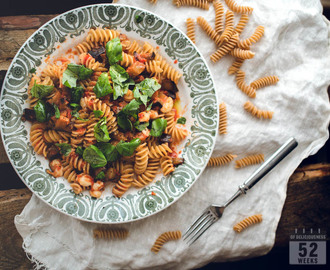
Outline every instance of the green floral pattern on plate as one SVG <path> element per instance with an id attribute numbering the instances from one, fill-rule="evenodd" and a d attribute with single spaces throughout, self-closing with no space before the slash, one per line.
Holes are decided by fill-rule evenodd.
<path id="1" fill-rule="evenodd" d="M 114 4 L 101 4 L 78 8 L 58 16 L 44 25 L 26 41 L 13 60 L 3 84 L 0 107 L 2 139 L 10 160 L 17 173 L 25 184 L 40 198 L 56 209 L 71 216 L 87 221 L 106 223 L 118 223 L 127 222 L 147 217 L 164 209 L 184 194 L 192 185 L 200 175 L 205 167 L 214 147 L 218 124 L 218 103 L 212 78 L 203 58 L 196 48 L 184 34 L 163 19 L 145 10 L 129 6 Z M 191 92 L 185 95 L 189 98 L 190 109 L 187 113 L 189 119 L 187 126 L 191 131 L 181 155 L 185 160 L 184 164 L 179 166 L 172 175 L 161 178 L 147 187 L 125 195 L 119 199 L 109 194 L 97 199 L 92 198 L 87 194 L 75 195 L 67 183 L 54 178 L 46 173 L 47 163 L 42 156 L 36 155 L 29 141 L 29 133 L 30 125 L 21 121 L 21 117 L 24 108 L 28 107 L 27 98 L 27 88 L 31 75 L 29 71 L 40 66 L 45 58 L 54 54 L 56 45 L 81 36 L 85 36 L 91 27 L 108 27 L 137 35 L 142 40 L 154 41 L 171 60 L 178 60 L 178 68 L 183 74 L 182 84 Z M 138 14 L 144 19 L 138 24 L 135 18 Z"/>

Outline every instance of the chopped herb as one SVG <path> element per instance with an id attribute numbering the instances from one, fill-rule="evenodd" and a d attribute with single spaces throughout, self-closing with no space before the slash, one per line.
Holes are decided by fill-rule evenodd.
<path id="1" fill-rule="evenodd" d="M 29 70 L 29 73 L 33 74 L 34 72 L 35 74 L 36 70 L 37 69 L 33 68 Z"/>
<path id="2" fill-rule="evenodd" d="M 79 86 L 71 88 L 71 102 L 74 104 L 79 104 L 84 91 L 84 88 L 82 86 Z"/>
<path id="3" fill-rule="evenodd" d="M 31 95 L 36 98 L 40 99 L 47 96 L 53 91 L 54 87 L 53 85 L 44 85 L 36 84 L 36 82 L 34 82 L 34 84 L 32 88 L 31 89 Z"/>
<path id="4" fill-rule="evenodd" d="M 98 173 L 95 178 L 97 180 L 104 179 L 105 178 L 105 174 L 104 171 L 102 171 Z"/>
<path id="5" fill-rule="evenodd" d="M 95 117 L 98 118 L 102 116 L 103 115 L 103 111 L 99 110 L 94 110 L 93 112 Z"/>
<path id="6" fill-rule="evenodd" d="M 167 120 L 165 119 L 159 118 L 154 120 L 153 119 L 152 126 L 150 131 L 150 135 L 156 137 L 158 137 L 162 135 L 167 125 Z"/>
<path id="7" fill-rule="evenodd" d="M 147 103 L 155 92 L 161 88 L 161 86 L 155 79 L 149 78 L 147 78 L 143 80 L 143 81 L 136 85 L 133 91 L 134 95 L 135 98 L 139 100 L 146 106 L 147 106 Z"/>
<path id="8" fill-rule="evenodd" d="M 84 67 L 83 65 L 69 64 L 64 72 L 62 77 L 62 81 L 64 85 L 70 88 L 76 87 L 77 85 L 77 80 L 84 80 L 88 78 L 92 75 L 93 71 L 94 70 Z"/>
<path id="9" fill-rule="evenodd" d="M 55 111 L 55 118 L 58 119 L 60 118 L 60 111 L 57 105 L 55 104 L 53 104 Z"/>
<path id="10" fill-rule="evenodd" d="M 145 130 L 149 125 L 149 122 L 141 123 L 138 121 L 134 123 L 134 127 L 138 130 L 141 131 Z"/>
<path id="11" fill-rule="evenodd" d="M 108 41 L 105 48 L 106 50 L 106 54 L 110 65 L 112 65 L 123 59 L 122 54 L 122 46 L 119 38 L 118 37 Z"/>
<path id="12" fill-rule="evenodd" d="M 186 118 L 184 117 L 179 117 L 181 118 L 177 119 L 177 123 L 180 124 L 185 124 L 186 122 Z"/>
<path id="13" fill-rule="evenodd" d="M 110 84 L 109 78 L 107 73 L 105 72 L 99 76 L 96 84 L 93 89 L 94 93 L 95 93 L 97 98 L 103 97 L 111 93 L 113 93 L 113 90 Z"/>
<path id="14" fill-rule="evenodd" d="M 115 64 L 115 65 L 110 66 L 109 72 L 112 80 L 113 82 L 113 97 L 115 101 L 117 98 L 122 96 L 127 93 L 127 91 L 130 85 L 134 85 L 135 83 L 134 82 L 129 76 L 125 69 L 119 65 Z"/>
<path id="15" fill-rule="evenodd" d="M 61 154 L 65 156 L 68 156 L 70 154 L 71 150 L 71 145 L 66 143 L 62 143 L 60 144 L 58 143 L 54 144 L 60 148 L 60 150 Z"/>
<path id="16" fill-rule="evenodd" d="M 97 141 L 100 142 L 108 142 L 110 139 L 108 129 L 107 131 L 106 119 L 104 116 L 94 127 L 94 135 Z"/>
<path id="17" fill-rule="evenodd" d="M 39 122 L 46 122 L 48 117 L 47 118 L 47 114 L 46 103 L 43 101 L 41 100 L 40 99 L 34 107 L 35 114 L 36 116 L 36 120 Z"/>
<path id="18" fill-rule="evenodd" d="M 127 115 L 121 111 L 117 116 L 117 122 L 119 127 L 121 128 L 125 131 L 131 131 L 133 127 L 131 122 Z"/>
<path id="19" fill-rule="evenodd" d="M 84 149 L 80 146 L 77 147 L 75 152 L 79 155 L 82 156 L 83 154 Z"/>
<path id="20" fill-rule="evenodd" d="M 101 150 L 99 149 L 94 145 L 91 145 L 85 149 L 83 153 L 83 159 L 89 163 L 90 163 L 91 167 L 93 168 L 97 168 L 106 166 L 107 162 L 107 161 Z"/>
<path id="21" fill-rule="evenodd" d="M 101 150 L 105 157 L 108 162 L 113 162 L 117 160 L 119 156 L 119 154 L 115 146 L 109 143 L 106 143 L 101 142 L 96 144 L 96 146 Z"/>
<path id="22" fill-rule="evenodd" d="M 70 105 L 72 108 L 76 108 L 80 107 L 80 105 L 76 103 L 70 103 Z"/>
<path id="23" fill-rule="evenodd" d="M 143 17 L 140 15 L 136 15 L 135 18 L 136 22 L 139 23 L 143 21 Z"/>
<path id="24" fill-rule="evenodd" d="M 136 148 L 140 145 L 141 141 L 139 138 L 135 138 L 129 142 L 125 142 L 121 141 L 116 145 L 116 148 L 120 155 L 125 156 L 131 156 L 134 152 Z"/>

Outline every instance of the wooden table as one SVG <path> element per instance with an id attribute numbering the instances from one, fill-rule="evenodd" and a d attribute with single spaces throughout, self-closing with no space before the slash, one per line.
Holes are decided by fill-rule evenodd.
<path id="1" fill-rule="evenodd" d="M 222 269 L 232 269 L 233 266 L 242 267 L 255 267 L 266 262 L 271 266 L 273 262 L 278 264 L 282 262 L 284 267 L 288 265 L 288 251 L 289 235 L 293 232 L 295 228 L 319 228 L 330 233 L 330 160 L 328 152 L 330 144 L 328 142 L 319 152 L 318 154 L 305 160 L 299 167 L 291 177 L 288 184 L 287 196 L 282 216 L 277 229 L 275 246 L 269 254 L 261 258 L 234 263 L 216 264 L 210 264 L 204 269 L 217 269 L 220 265 Z M 14 216 L 20 213 L 31 197 L 31 193 L 24 185 L 14 171 L 9 162 L 1 142 L 0 149 L 0 167 L 2 178 L 0 184 L 0 269 L 31 269 L 32 265 L 26 256 L 22 248 L 22 240 L 15 227 L 13 222 Z M 7 70 L 13 58 L 21 46 L 30 35 L 43 24 L 52 18 L 57 15 L 26 15 L 18 16 L 0 17 L 0 82 L 1 86 Z"/>

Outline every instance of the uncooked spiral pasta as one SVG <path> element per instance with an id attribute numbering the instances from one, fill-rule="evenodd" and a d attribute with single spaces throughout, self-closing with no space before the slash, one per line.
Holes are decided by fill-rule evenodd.
<path id="1" fill-rule="evenodd" d="M 123 228 L 101 228 L 101 227 L 93 230 L 93 237 L 97 239 L 106 239 L 111 240 L 120 239 L 124 239 L 128 237 L 129 233 L 129 232 L 127 229 Z"/>
<path id="2" fill-rule="evenodd" d="M 148 163 L 149 148 L 148 147 L 146 143 L 142 143 L 136 150 L 135 160 L 134 169 L 134 170 L 136 174 L 140 174 L 144 173 L 147 167 Z M 155 138 L 154 136 L 153 138 Z"/>
<path id="3" fill-rule="evenodd" d="M 160 165 L 162 169 L 163 173 L 165 176 L 173 172 L 174 170 L 173 161 L 172 163 L 172 158 L 168 156 L 163 156 L 160 160 Z"/>
<path id="4" fill-rule="evenodd" d="M 220 37 L 220 43 L 227 42 L 230 38 L 234 30 L 234 14 L 232 11 L 228 10 L 227 10 L 225 14 L 225 28 L 223 32 Z"/>
<path id="5" fill-rule="evenodd" d="M 246 14 L 242 14 L 239 21 L 236 26 L 234 30 L 236 32 L 240 35 L 243 31 L 249 19 L 249 16 Z"/>
<path id="6" fill-rule="evenodd" d="M 245 94 L 252 98 L 254 98 L 256 97 L 256 93 L 255 89 L 249 86 L 245 81 L 245 72 L 244 72 L 241 70 L 239 70 L 236 74 L 236 79 L 238 88 L 242 90 Z"/>
<path id="7" fill-rule="evenodd" d="M 231 66 L 229 67 L 228 72 L 229 75 L 235 74 L 238 70 L 239 71 L 245 60 L 246 59 L 236 58 L 235 59 L 235 60 Z"/>
<path id="8" fill-rule="evenodd" d="M 229 163 L 234 160 L 237 156 L 238 155 L 229 154 L 227 154 L 223 156 L 213 157 L 210 158 L 208 163 L 207 166 L 209 167 L 222 166 Z"/>
<path id="9" fill-rule="evenodd" d="M 190 18 L 187 18 L 186 23 L 187 31 L 187 35 L 194 44 L 195 42 L 195 24 L 194 19 Z"/>
<path id="10" fill-rule="evenodd" d="M 241 6 L 237 4 L 234 0 L 225 0 L 225 2 L 230 9 L 234 12 L 238 13 L 242 13 L 251 14 L 253 10 L 253 8 L 251 7 L 245 6 Z"/>
<path id="11" fill-rule="evenodd" d="M 234 232 L 235 230 L 238 234 L 239 233 L 248 227 L 254 224 L 262 222 L 262 215 L 260 214 L 255 214 L 257 215 L 253 215 L 244 219 L 233 226 Z"/>
<path id="12" fill-rule="evenodd" d="M 257 90 L 258 89 L 262 88 L 267 86 L 276 84 L 279 80 L 280 79 L 276 76 L 265 76 L 267 77 L 263 77 L 256 80 L 251 83 L 250 86 Z"/>
<path id="13" fill-rule="evenodd" d="M 130 188 L 134 179 L 134 173 L 133 164 L 124 164 L 122 170 L 121 174 L 120 179 L 117 184 L 113 187 L 112 192 L 115 196 L 120 197 Z"/>
<path id="14" fill-rule="evenodd" d="M 223 18 L 224 16 L 224 7 L 220 1 L 219 0 L 215 0 L 214 2 L 213 0 L 213 4 L 215 11 L 215 31 L 220 34 L 223 32 L 224 28 Z"/>
<path id="15" fill-rule="evenodd" d="M 221 40 L 219 35 L 218 34 L 212 27 L 203 17 L 200 16 L 197 18 L 197 22 L 207 34 L 218 46 L 220 46 L 222 41 Z"/>
<path id="16" fill-rule="evenodd" d="M 156 240 L 153 245 L 151 249 L 151 251 L 157 254 L 165 243 L 169 241 L 176 240 L 182 239 L 181 238 L 182 236 L 181 231 L 177 230 L 179 231 L 169 231 L 161 234 Z"/>
<path id="17" fill-rule="evenodd" d="M 230 53 L 231 55 L 237 58 L 246 59 L 252 59 L 254 57 L 255 53 L 249 50 L 242 49 L 238 48 L 234 48 Z"/>
<path id="18" fill-rule="evenodd" d="M 223 101 L 219 106 L 219 134 L 227 134 L 227 112 L 226 105 Z"/>
<path id="19" fill-rule="evenodd" d="M 71 193 L 80 196 L 87 191 L 92 198 L 101 198 L 103 190 L 108 189 L 117 198 L 125 196 L 131 187 L 141 188 L 151 183 L 160 171 L 160 159 L 172 153 L 176 156 L 180 153 L 179 145 L 189 134 L 184 124 L 178 124 L 176 119 L 184 118 L 179 104 L 180 94 L 177 85 L 182 75 L 174 66 L 179 61 L 173 59 L 173 64 L 161 56 L 159 47 L 153 46 L 154 40 L 150 39 L 150 43 L 131 39 L 119 31 L 105 27 L 89 29 L 84 40 L 79 40 L 74 49 L 70 49 L 64 54 L 45 60 L 45 65 L 41 65 L 31 77 L 27 90 L 29 108 L 24 109 L 22 119 L 31 122 L 30 141 L 36 154 L 44 156 L 49 162 L 49 169 L 45 171 L 54 178 L 63 177 L 69 182 L 72 189 Z M 170 173 L 176 168 L 171 162 L 173 158 L 162 159 L 165 175 Z M 185 5 L 194 4 L 190 1 L 183 1 Z M 161 124 L 161 131 L 160 135 L 158 128 Z"/>
<path id="20" fill-rule="evenodd" d="M 264 27 L 262 26 L 258 26 L 255 31 L 249 38 L 242 40 L 239 41 L 238 46 L 240 48 L 245 49 L 249 47 L 254 43 L 258 42 L 264 34 Z"/>
<path id="21" fill-rule="evenodd" d="M 264 160 L 264 155 L 262 154 L 256 154 L 252 155 L 249 155 L 241 159 L 235 160 L 235 168 L 241 168 L 252 165 L 258 164 L 263 162 Z"/>
<path id="22" fill-rule="evenodd" d="M 224 56 L 230 52 L 236 45 L 238 40 L 238 35 L 236 32 L 230 39 L 230 40 L 223 45 L 214 53 L 210 56 L 210 57 L 213 62 L 217 62 L 218 61 Z"/>
<path id="23" fill-rule="evenodd" d="M 153 181 L 158 171 L 160 164 L 160 159 L 158 158 L 154 158 L 156 159 L 149 159 L 147 168 L 143 174 L 137 175 L 137 178 L 133 180 L 132 184 L 134 187 L 141 188 L 147 185 Z"/>
<path id="24" fill-rule="evenodd" d="M 173 2 L 177 7 L 186 6 L 194 6 L 203 9 L 208 10 L 209 8 L 209 3 L 205 0 L 173 0 Z"/>
<path id="25" fill-rule="evenodd" d="M 244 109 L 248 112 L 252 114 L 254 116 L 258 118 L 271 119 L 272 119 L 274 112 L 266 110 L 261 110 L 259 109 L 253 104 L 249 101 L 247 101 L 244 105 Z"/>

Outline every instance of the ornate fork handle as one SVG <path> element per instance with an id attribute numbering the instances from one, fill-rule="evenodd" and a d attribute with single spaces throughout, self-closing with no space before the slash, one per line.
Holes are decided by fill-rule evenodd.
<path id="1" fill-rule="evenodd" d="M 240 185 L 238 191 L 226 202 L 224 206 L 226 207 L 238 197 L 242 194 L 246 194 L 247 190 L 251 189 L 254 185 L 260 181 L 263 177 L 285 157 L 299 144 L 297 142 L 293 137 L 288 140 L 257 169 L 244 183 Z"/>

